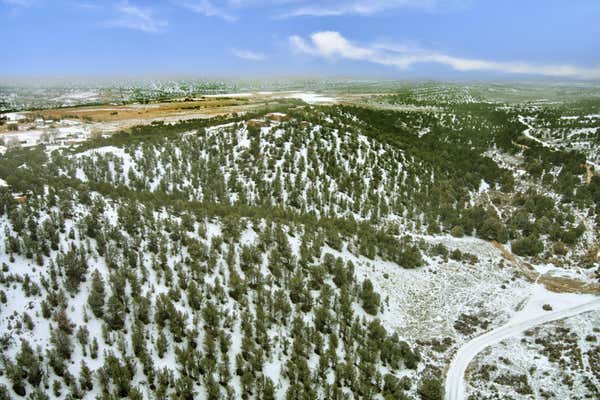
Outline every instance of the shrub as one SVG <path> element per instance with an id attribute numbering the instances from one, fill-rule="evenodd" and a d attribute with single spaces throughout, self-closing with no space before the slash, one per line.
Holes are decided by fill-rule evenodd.
<path id="1" fill-rule="evenodd" d="M 458 225 L 454 227 L 453 227 L 450 233 L 451 233 L 452 236 L 457 237 L 459 238 L 464 236 L 464 230 L 462 226 Z"/>
<path id="2" fill-rule="evenodd" d="M 437 379 L 426 378 L 421 381 L 418 389 L 418 393 L 422 400 L 443 400 L 443 388 L 440 381 Z"/>
<path id="3" fill-rule="evenodd" d="M 512 251 L 516 254 L 520 256 L 534 256 L 539 254 L 544 250 L 544 246 L 542 242 L 536 237 L 531 235 L 516 240 L 511 243 Z"/>

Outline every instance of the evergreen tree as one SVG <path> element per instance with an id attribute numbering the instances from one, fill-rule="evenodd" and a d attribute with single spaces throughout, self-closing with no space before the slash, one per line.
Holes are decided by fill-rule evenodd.
<path id="1" fill-rule="evenodd" d="M 372 284 L 370 280 L 366 279 L 363 283 L 360 293 L 360 298 L 364 309 L 368 314 L 375 315 L 377 314 L 380 303 L 380 296 L 375 292 Z"/>
<path id="2" fill-rule="evenodd" d="M 91 290 L 88 296 L 88 304 L 93 313 L 96 317 L 100 318 L 104 315 L 105 293 L 104 282 L 98 270 L 94 270 L 92 274 Z"/>

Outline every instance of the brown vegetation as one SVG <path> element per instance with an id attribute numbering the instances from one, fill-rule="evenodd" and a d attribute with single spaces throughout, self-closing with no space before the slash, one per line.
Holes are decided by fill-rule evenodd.
<path id="1" fill-rule="evenodd" d="M 575 279 L 563 277 L 559 277 L 546 274 L 542 275 L 536 272 L 530 264 L 521 261 L 500 243 L 492 241 L 493 245 L 500 250 L 504 258 L 511 262 L 514 267 L 526 278 L 531 281 L 536 281 L 544 285 L 550 291 L 562 293 L 577 293 L 600 294 L 600 284 L 596 283 L 588 283 Z"/>
<path id="2" fill-rule="evenodd" d="M 265 105 L 268 100 L 262 97 L 242 98 L 212 98 L 204 97 L 198 99 L 145 104 L 125 105 L 85 106 L 53 109 L 36 111 L 31 113 L 32 117 L 55 120 L 66 119 L 76 119 L 88 122 L 110 122 L 134 119 L 143 119 L 147 120 L 188 115 L 200 114 L 210 116 L 250 110 Z"/>

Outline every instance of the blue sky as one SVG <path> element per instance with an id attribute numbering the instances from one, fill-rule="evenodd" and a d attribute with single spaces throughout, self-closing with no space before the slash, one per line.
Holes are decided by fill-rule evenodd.
<path id="1" fill-rule="evenodd" d="M 0 76 L 130 75 L 254 76 L 291 75 L 358 76 L 376 78 L 535 78 L 600 80 L 600 0 L 322 0 L 101 0 L 0 0 L 0 35 L 3 47 Z"/>

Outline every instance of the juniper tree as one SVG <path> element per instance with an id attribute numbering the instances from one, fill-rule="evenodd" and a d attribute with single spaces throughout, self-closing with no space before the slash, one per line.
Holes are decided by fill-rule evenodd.
<path id="1" fill-rule="evenodd" d="M 366 279 L 363 283 L 360 293 L 360 296 L 364 310 L 369 314 L 373 315 L 377 314 L 380 303 L 380 296 L 375 292 L 372 284 L 370 280 Z"/>
<path id="2" fill-rule="evenodd" d="M 125 305 L 121 299 L 123 298 L 116 295 L 117 294 L 112 294 L 109 298 L 107 304 L 106 311 L 103 317 L 106 322 L 111 330 L 119 330 L 123 329 L 125 323 L 126 313 L 126 309 Z"/>
<path id="3" fill-rule="evenodd" d="M 83 359 L 81 362 L 79 379 L 78 380 L 81 390 L 88 392 L 93 389 L 93 381 L 92 372 L 87 365 Z"/>
<path id="4" fill-rule="evenodd" d="M 27 381 L 34 387 L 39 385 L 44 375 L 42 365 L 40 361 L 40 356 L 34 351 L 26 340 L 22 340 L 20 350 L 16 357 L 17 366 L 20 370 L 22 375 L 27 377 Z"/>
<path id="5" fill-rule="evenodd" d="M 104 313 L 105 295 L 105 291 L 104 282 L 98 270 L 94 270 L 92 274 L 91 290 L 88 296 L 88 304 L 93 313 L 96 317 L 101 318 Z"/>

